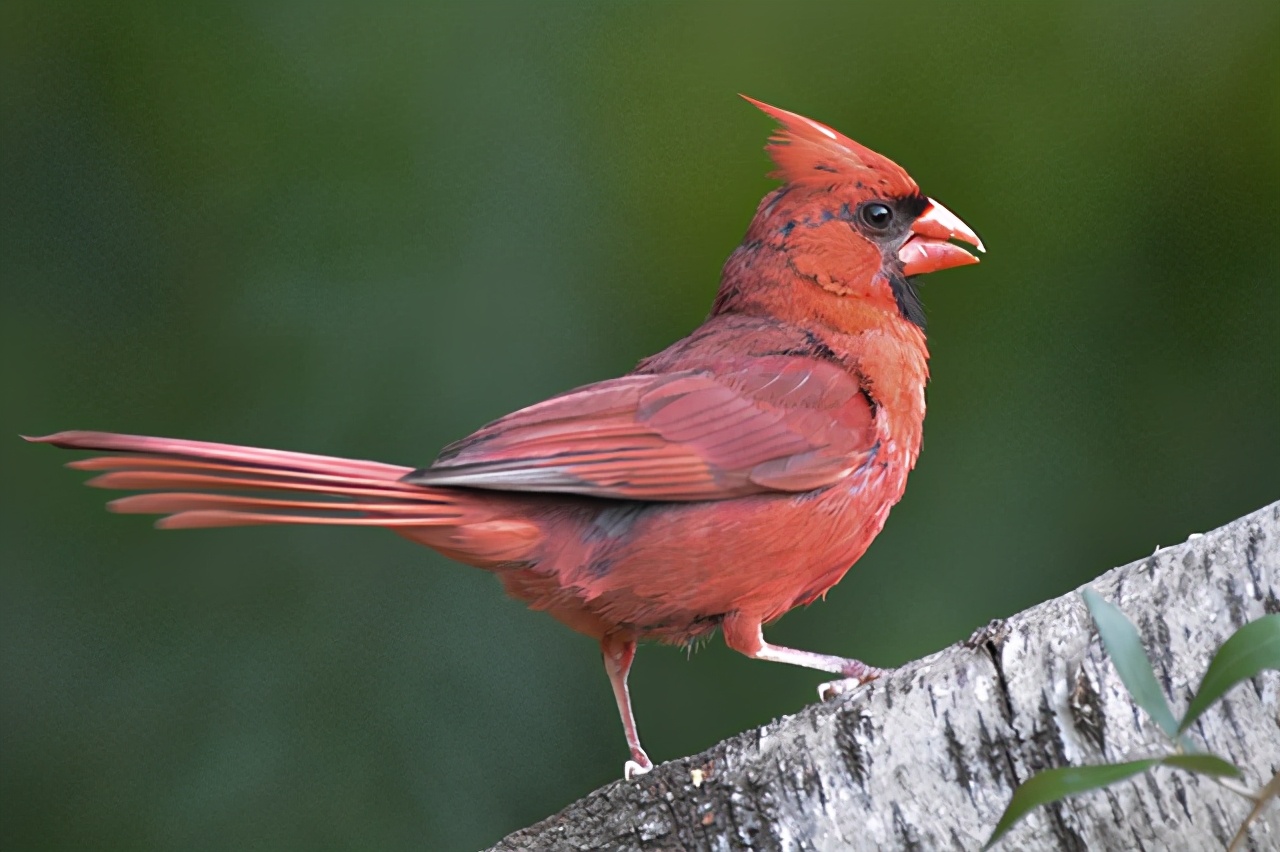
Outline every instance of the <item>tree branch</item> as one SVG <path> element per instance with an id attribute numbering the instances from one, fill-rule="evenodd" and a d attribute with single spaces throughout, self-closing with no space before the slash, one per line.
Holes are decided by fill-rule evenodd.
<path id="1" fill-rule="evenodd" d="M 1103 651 L 1078 593 L 1071 593 L 984 628 L 966 642 L 902 667 L 863 690 L 736 736 L 699 755 L 662 765 L 636 782 L 615 782 L 492 848 L 494 852 L 557 850 L 739 850 L 978 849 L 987 838 L 1017 784 L 1046 767 L 1132 760 L 1168 750 L 1158 728 L 1132 702 Z M 1280 502 L 1100 577 L 1090 585 L 1135 621 L 1176 714 L 1182 710 L 1218 646 L 1242 624 L 1280 609 Z M 1162 767 L 1129 781 L 1037 810 L 1003 840 L 1000 849 L 1224 849 L 1250 810 L 1250 801 L 1200 776 Z M 1242 767 L 1253 790 L 1280 770 L 1280 673 L 1268 672 L 1233 689 L 1192 727 L 1193 740 Z M 1274 806 L 1254 823 L 1244 849 L 1280 849 L 1280 807 Z"/>

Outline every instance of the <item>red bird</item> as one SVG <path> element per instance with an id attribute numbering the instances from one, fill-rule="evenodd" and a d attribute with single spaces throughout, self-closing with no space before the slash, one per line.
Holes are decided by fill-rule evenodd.
<path id="1" fill-rule="evenodd" d="M 698 329 L 621 377 L 578 388 L 499 419 L 446 448 L 425 468 L 185 440 L 78 431 L 31 439 L 61 447 L 122 452 L 70 463 L 76 469 L 102 471 L 89 485 L 154 492 L 114 500 L 114 512 L 163 514 L 162 529 L 284 523 L 383 526 L 461 562 L 492 571 L 510 594 L 600 642 L 630 751 L 625 777 L 648 772 L 653 764 L 640 744 L 626 682 L 639 640 L 685 645 L 720 628 L 729 647 L 752 658 L 789 663 L 864 682 L 883 672 L 859 661 L 766 643 L 761 627 L 833 588 L 879 533 L 920 452 L 928 372 L 923 310 L 912 279 L 918 274 L 978 262 L 952 238 L 983 248 L 975 232 L 924 194 L 901 167 L 820 123 L 747 98 L 781 124 L 766 146 L 783 184 L 763 198 L 740 246 L 729 256 L 709 318 Z"/>

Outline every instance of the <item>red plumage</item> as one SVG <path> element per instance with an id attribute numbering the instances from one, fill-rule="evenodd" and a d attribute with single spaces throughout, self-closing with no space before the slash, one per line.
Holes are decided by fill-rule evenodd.
<path id="1" fill-rule="evenodd" d="M 64 447 L 120 452 L 70 463 L 75 468 L 101 472 L 90 485 L 150 492 L 115 500 L 115 511 L 163 514 L 158 526 L 178 528 L 280 523 L 384 526 L 460 561 L 493 571 L 509 593 L 600 642 L 631 750 L 627 776 L 652 767 L 636 733 L 625 682 L 638 640 L 686 643 L 721 628 L 729 646 L 751 657 L 787 662 L 866 681 L 880 672 L 858 661 L 773 646 L 763 641 L 761 626 L 825 593 L 867 549 L 901 495 L 920 449 L 927 365 L 923 315 L 910 278 L 917 274 L 977 261 L 950 238 L 982 247 L 975 234 L 946 209 L 919 194 L 916 184 L 898 165 L 812 120 L 752 100 L 782 125 L 767 147 L 785 184 L 764 198 L 742 244 L 728 259 L 711 315 L 700 328 L 622 377 L 578 388 L 495 421 L 448 448 L 426 469 L 185 440 L 70 431 L 35 440 Z"/>

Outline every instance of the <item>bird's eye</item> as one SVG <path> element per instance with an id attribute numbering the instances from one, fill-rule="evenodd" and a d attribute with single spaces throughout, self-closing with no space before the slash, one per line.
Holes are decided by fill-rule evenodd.
<path id="1" fill-rule="evenodd" d="M 893 211 L 887 205 L 876 202 L 865 204 L 861 209 L 860 214 L 864 223 L 871 228 L 878 230 L 882 230 L 888 227 L 893 218 Z"/>

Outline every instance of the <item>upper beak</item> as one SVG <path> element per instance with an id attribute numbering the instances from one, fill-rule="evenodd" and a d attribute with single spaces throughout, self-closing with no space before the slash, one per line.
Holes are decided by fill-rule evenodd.
<path id="1" fill-rule="evenodd" d="M 897 252 L 905 275 L 911 276 L 979 262 L 979 258 L 948 240 L 956 239 L 972 245 L 980 252 L 985 252 L 985 248 L 976 233 L 960 219 L 938 202 L 931 199 L 924 212 L 916 219 L 911 228 L 912 234 Z"/>

